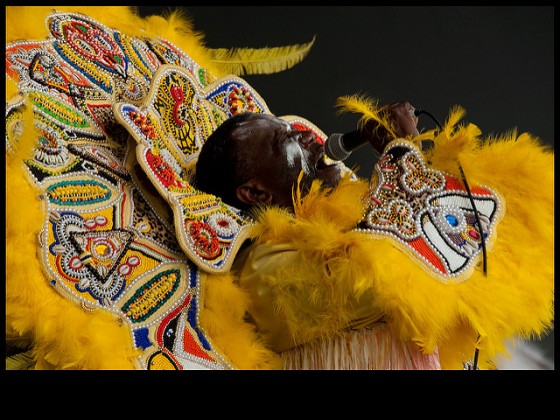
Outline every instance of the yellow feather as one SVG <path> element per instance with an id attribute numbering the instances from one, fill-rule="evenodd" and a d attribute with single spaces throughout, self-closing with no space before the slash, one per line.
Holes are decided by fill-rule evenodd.
<path id="1" fill-rule="evenodd" d="M 204 288 L 204 310 L 200 311 L 200 318 L 201 325 L 213 342 L 230 360 L 236 369 L 272 369 L 277 370 L 282 368 L 282 362 L 278 355 L 262 346 L 254 332 L 252 325 L 244 321 L 247 309 L 250 305 L 249 296 L 236 285 L 234 276 L 227 274 L 208 274 L 207 280 L 202 283 Z"/>
<path id="2" fill-rule="evenodd" d="M 240 76 L 247 75 L 277 73 L 291 68 L 302 61 L 308 54 L 315 41 L 315 35 L 312 40 L 307 43 L 276 47 L 250 48 L 235 48 L 229 49 L 223 48 L 211 49 L 207 49 L 207 53 L 210 55 L 211 61 L 225 72 Z"/>
<path id="3" fill-rule="evenodd" d="M 25 351 L 6 357 L 6 370 L 27 370 L 32 369 L 35 362 L 33 358 L 32 351 Z"/>
<path id="4" fill-rule="evenodd" d="M 451 108 L 449 116 L 446 123 L 446 126 L 451 127 L 455 126 L 465 115 L 466 114 L 466 110 L 460 106 L 457 105 Z"/>
<path id="5" fill-rule="evenodd" d="M 380 106 L 377 99 L 370 98 L 364 94 L 355 94 L 337 98 L 336 106 L 339 108 L 338 113 L 351 112 L 363 114 L 358 122 L 359 127 L 362 128 L 368 121 L 373 120 L 386 129 L 392 138 L 397 138 L 396 129 L 390 119 L 386 118 L 383 112 L 387 109 L 387 105 Z M 436 136 L 436 129 L 423 132 L 412 139 L 408 139 L 419 145 L 424 140 L 431 140 Z M 458 107 L 452 111 L 449 124 L 453 124 L 462 116 L 460 107 Z"/>
<path id="6" fill-rule="evenodd" d="M 390 121 L 383 116 L 383 112 L 386 108 L 386 106 L 379 106 L 377 99 L 370 98 L 363 94 L 356 94 L 354 95 L 344 96 L 337 99 L 336 106 L 339 108 L 338 113 L 348 112 L 361 113 L 362 116 L 358 123 L 361 127 L 368 121 L 373 120 L 385 128 L 390 133 L 392 137 L 397 137 L 394 133 L 393 127 Z"/>

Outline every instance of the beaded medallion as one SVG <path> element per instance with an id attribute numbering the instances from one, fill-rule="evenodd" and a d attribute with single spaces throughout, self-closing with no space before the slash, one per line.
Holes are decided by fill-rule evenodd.
<path id="1" fill-rule="evenodd" d="M 495 234 L 495 228 L 503 214 L 503 207 L 497 193 L 487 187 L 479 186 L 470 189 L 471 198 L 462 182 L 454 176 L 428 167 L 424 161 L 422 154 L 413 143 L 402 140 L 396 140 L 387 145 L 375 167 L 375 174 L 372 179 L 365 217 L 359 230 L 379 235 L 391 237 L 412 256 L 423 264 L 434 277 L 446 282 L 459 282 L 465 280 L 480 258 L 483 239 L 487 245 Z M 475 210 L 471 204 L 472 197 L 483 232 L 478 227 Z"/>

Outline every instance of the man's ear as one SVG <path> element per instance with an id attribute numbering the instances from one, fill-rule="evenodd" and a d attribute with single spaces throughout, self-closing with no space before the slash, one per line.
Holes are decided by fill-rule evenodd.
<path id="1" fill-rule="evenodd" d="M 236 190 L 236 195 L 238 199 L 242 202 L 250 205 L 255 206 L 259 204 L 270 204 L 273 198 L 272 193 L 263 185 L 257 181 L 252 179 L 239 186 Z"/>

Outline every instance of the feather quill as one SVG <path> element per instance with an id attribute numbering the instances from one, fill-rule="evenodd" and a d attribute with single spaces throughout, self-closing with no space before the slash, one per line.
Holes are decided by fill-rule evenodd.
<path id="1" fill-rule="evenodd" d="M 235 48 L 229 49 L 225 48 L 207 49 L 211 61 L 223 71 L 232 74 L 239 76 L 261 74 L 271 74 L 280 72 L 291 68 L 302 61 L 308 54 L 315 41 L 315 35 L 310 42 L 278 47 L 248 48 Z"/>

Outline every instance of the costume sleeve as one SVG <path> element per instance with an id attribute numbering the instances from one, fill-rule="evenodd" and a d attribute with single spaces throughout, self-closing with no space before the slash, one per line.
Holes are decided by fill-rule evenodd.
<path id="1" fill-rule="evenodd" d="M 380 319 L 382 314 L 371 306 L 371 290 L 367 290 L 363 293 L 357 293 L 345 288 L 339 291 L 340 295 L 331 300 L 321 291 L 322 283 L 328 278 L 333 282 L 337 282 L 313 263 L 305 253 L 289 244 L 275 244 L 265 243 L 254 246 L 249 252 L 240 277 L 241 286 L 251 294 L 251 316 L 270 348 L 277 352 L 281 352 L 318 337 L 341 332 L 346 327 L 357 328 L 372 324 Z"/>
<path id="2" fill-rule="evenodd" d="M 240 284 L 251 296 L 252 305 L 251 314 L 260 331 L 273 349 L 279 352 L 319 337 L 336 335 L 345 328 L 369 325 L 378 320 L 382 315 L 373 303 L 372 290 L 368 286 L 369 280 L 363 276 L 370 273 L 369 259 L 359 255 L 370 250 L 362 248 L 364 234 L 348 231 L 362 216 L 362 199 L 367 187 L 366 182 L 345 180 L 334 192 L 325 195 L 317 189 L 311 191 L 298 208 L 299 218 L 275 208 L 262 213 L 260 237 L 248 251 L 240 275 Z"/>

